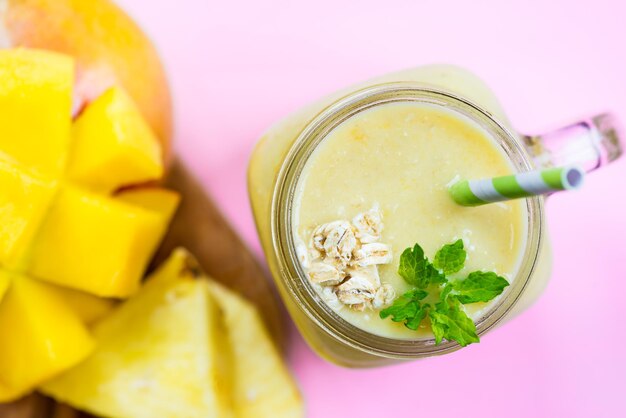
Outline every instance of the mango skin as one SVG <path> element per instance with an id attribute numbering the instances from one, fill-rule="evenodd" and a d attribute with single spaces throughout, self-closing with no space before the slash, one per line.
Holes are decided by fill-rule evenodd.
<path id="1" fill-rule="evenodd" d="M 28 391 L 61 371 L 76 365 L 87 357 L 94 349 L 94 341 L 79 317 L 48 289 L 48 285 L 23 276 L 2 273 L 10 276 L 11 284 L 0 305 L 0 339 L 3 343 L 0 347 L 0 402 L 11 400 Z"/>
<path id="2" fill-rule="evenodd" d="M 72 182 L 84 185 L 95 191 L 108 193 L 122 187 L 160 179 L 163 174 L 161 149 L 157 139 L 135 105 L 125 92 L 119 88 L 113 87 L 105 92 L 88 106 L 78 117 L 72 127 L 73 146 L 67 174 Z"/>

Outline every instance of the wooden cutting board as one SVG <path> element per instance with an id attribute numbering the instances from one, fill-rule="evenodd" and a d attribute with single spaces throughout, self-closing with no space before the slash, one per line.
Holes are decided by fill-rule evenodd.
<path id="1" fill-rule="evenodd" d="M 154 259 L 153 266 L 164 260 L 175 246 L 183 246 L 195 255 L 206 273 L 221 283 L 243 295 L 257 306 L 278 346 L 283 349 L 283 312 L 280 307 L 277 297 L 265 271 L 228 223 L 218 208 L 194 177 L 180 160 L 175 160 L 165 182 L 166 187 L 179 191 L 182 197 L 181 205 L 174 218 L 169 232 Z M 87 418 L 92 417 L 38 394 L 33 394 L 19 401 L 9 404 L 0 405 L 0 418 Z"/>

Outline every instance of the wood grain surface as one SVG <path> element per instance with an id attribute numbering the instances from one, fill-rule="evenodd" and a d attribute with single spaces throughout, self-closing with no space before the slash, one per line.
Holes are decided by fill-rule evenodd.
<path id="1" fill-rule="evenodd" d="M 263 317 L 271 334 L 279 347 L 283 349 L 283 314 L 275 292 L 265 271 L 229 224 L 219 209 L 190 172 L 180 160 L 175 160 L 165 182 L 166 187 L 179 191 L 182 197 L 181 204 L 174 218 L 170 229 L 154 259 L 153 266 L 164 260 L 175 247 L 182 246 L 188 249 L 197 259 L 204 270 L 213 278 L 241 294 L 257 306 Z M 11 404 L 0 404 L 0 418 L 88 418 L 92 416 L 55 402 L 39 394 L 33 394 Z"/>

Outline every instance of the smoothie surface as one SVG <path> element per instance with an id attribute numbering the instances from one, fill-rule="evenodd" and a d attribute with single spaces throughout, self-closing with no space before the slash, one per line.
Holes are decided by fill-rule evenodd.
<path id="1" fill-rule="evenodd" d="M 431 261 L 440 247 L 461 238 L 468 253 L 464 269 L 451 276 L 460 279 L 477 270 L 494 271 L 512 283 L 519 267 L 527 233 L 527 216 L 525 202 L 520 200 L 471 208 L 459 206 L 453 202 L 447 191 L 448 185 L 461 178 L 472 179 L 512 174 L 513 167 L 502 149 L 476 124 L 450 111 L 430 105 L 406 102 L 380 105 L 351 117 L 327 135 L 309 158 L 300 177 L 295 198 L 292 225 L 295 241 L 308 246 L 313 232 L 320 225 L 339 220 L 348 220 L 377 206 L 382 216 L 383 229 L 379 241 L 391 247 L 393 257 L 390 263 L 377 266 L 381 282 L 392 286 L 398 296 L 411 288 L 397 273 L 400 254 L 407 248 L 419 243 Z M 389 320 L 380 319 L 377 309 L 356 310 L 344 305 L 335 309 L 344 319 L 366 331 L 391 338 L 410 339 L 429 338 L 431 333 L 426 320 L 417 332 Z M 476 320 L 490 307 L 475 303 L 466 310 Z"/>

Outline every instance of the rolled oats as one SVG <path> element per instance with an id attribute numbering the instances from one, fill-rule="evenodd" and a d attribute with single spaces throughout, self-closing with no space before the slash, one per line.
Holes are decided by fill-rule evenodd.
<path id="1" fill-rule="evenodd" d="M 308 247 L 299 243 L 296 247 L 296 253 L 312 284 L 328 306 L 337 311 L 346 306 L 353 310 L 379 309 L 390 304 L 396 294 L 392 286 L 381 283 L 378 271 L 378 265 L 391 263 L 392 254 L 389 246 L 379 242 L 383 228 L 382 215 L 377 206 L 370 210 L 355 216 L 351 222 L 340 220 L 323 224 L 314 229 L 311 235 Z"/>
<path id="2" fill-rule="evenodd" d="M 318 261 L 312 263 L 308 270 L 308 274 L 311 282 L 324 286 L 333 286 L 342 282 L 345 277 L 345 273 L 332 264 Z"/>
<path id="3" fill-rule="evenodd" d="M 380 309 L 387 306 L 391 304 L 395 298 L 396 294 L 394 288 L 388 284 L 384 284 L 378 288 L 373 299 L 372 304 L 373 308 Z"/>
<path id="4" fill-rule="evenodd" d="M 356 276 L 348 279 L 337 287 L 337 295 L 339 300 L 346 305 L 352 305 L 365 304 L 371 302 L 374 298 L 376 291 L 376 287 L 372 284 L 368 278 L 361 276 Z"/>
<path id="5" fill-rule="evenodd" d="M 371 243 L 367 244 L 363 244 L 359 249 L 355 251 L 354 258 L 354 263 L 358 266 L 363 267 L 381 264 L 389 264 L 392 260 L 392 254 L 389 246 L 382 243 Z"/>
<path id="6" fill-rule="evenodd" d="M 347 221 L 342 220 L 320 225 L 313 233 L 313 245 L 314 249 L 324 253 L 326 257 L 333 258 L 345 264 L 349 263 L 352 257 L 353 252 L 357 246 L 357 242 L 352 225 Z"/>
<path id="7" fill-rule="evenodd" d="M 359 214 L 353 218 L 352 222 L 356 231 L 355 235 L 360 242 L 364 244 L 376 242 L 380 239 L 381 233 L 383 229 L 382 215 L 376 206 L 369 211 Z"/>

